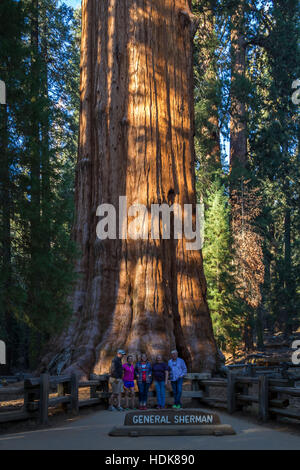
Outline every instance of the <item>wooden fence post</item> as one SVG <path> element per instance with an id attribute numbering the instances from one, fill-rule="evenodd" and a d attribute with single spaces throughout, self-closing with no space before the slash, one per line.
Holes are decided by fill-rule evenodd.
<path id="1" fill-rule="evenodd" d="M 70 390 L 70 384 L 65 382 L 57 384 L 57 393 L 59 397 L 62 396 L 64 396 L 68 394 Z M 60 405 L 63 411 L 67 412 L 68 406 L 68 404 L 64 403 L 63 403 Z"/>
<path id="2" fill-rule="evenodd" d="M 28 412 L 30 412 L 31 411 L 29 405 L 32 401 L 33 402 L 37 395 L 37 394 L 36 390 L 32 390 L 28 385 L 28 384 L 25 379 L 24 384 L 24 410 Z M 40 390 L 38 390 L 38 395 L 40 392 Z"/>
<path id="3" fill-rule="evenodd" d="M 48 424 L 48 412 L 49 390 L 49 375 L 50 374 L 46 373 L 40 376 L 40 388 L 39 409 L 39 419 L 41 424 Z"/>
<path id="4" fill-rule="evenodd" d="M 104 399 L 104 402 L 108 407 L 109 403 L 109 395 L 108 397 L 109 389 L 109 378 L 107 375 L 107 381 L 106 379 L 103 383 L 102 381 L 102 391 L 106 393 L 107 394 L 107 398 Z"/>
<path id="5" fill-rule="evenodd" d="M 230 371 L 228 371 L 227 380 L 227 410 L 231 415 L 236 409 L 236 397 L 235 393 L 236 377 L 234 373 Z"/>
<path id="6" fill-rule="evenodd" d="M 245 368 L 245 375 L 250 377 L 254 377 L 255 375 L 255 366 L 252 364 L 247 364 Z"/>
<path id="7" fill-rule="evenodd" d="M 268 377 L 265 375 L 263 375 L 259 377 L 259 419 L 260 419 L 264 422 L 268 421 L 269 413 L 269 390 Z"/>
<path id="8" fill-rule="evenodd" d="M 98 396 L 97 392 L 99 391 L 100 382 L 99 380 L 98 385 L 91 385 L 90 388 L 90 397 L 91 399 L 96 398 L 98 398 Z"/>
<path id="9" fill-rule="evenodd" d="M 200 390 L 199 384 L 199 380 L 194 379 L 191 381 L 191 383 L 192 381 L 191 386 L 192 391 L 196 392 Z M 194 404 L 198 404 L 199 403 L 199 399 L 192 398 L 192 404 L 194 407 Z"/>
<path id="10" fill-rule="evenodd" d="M 71 377 L 70 385 L 71 387 L 71 410 L 73 414 L 78 414 L 79 410 L 78 395 L 78 378 L 76 374 L 72 372 Z"/>

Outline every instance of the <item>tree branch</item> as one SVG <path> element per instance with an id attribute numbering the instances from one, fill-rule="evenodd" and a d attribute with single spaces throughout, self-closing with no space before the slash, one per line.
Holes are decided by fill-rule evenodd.
<path id="1" fill-rule="evenodd" d="M 199 26 L 200 20 L 201 19 L 187 10 L 179 10 L 178 14 L 179 18 L 180 21 L 183 27 L 185 27 L 189 26 L 191 31 L 192 37 L 194 37 Z"/>

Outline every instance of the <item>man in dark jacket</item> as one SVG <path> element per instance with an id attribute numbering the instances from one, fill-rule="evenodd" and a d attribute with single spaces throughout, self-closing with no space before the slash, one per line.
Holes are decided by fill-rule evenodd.
<path id="1" fill-rule="evenodd" d="M 110 399 L 110 403 L 109 410 L 112 411 L 117 411 L 115 410 L 123 411 L 123 408 L 121 406 L 121 397 L 123 390 L 123 383 L 122 379 L 123 375 L 122 360 L 123 356 L 126 354 L 124 350 L 118 349 L 116 357 L 114 357 L 111 364 L 110 375 L 109 381 L 111 386 L 112 392 Z"/>

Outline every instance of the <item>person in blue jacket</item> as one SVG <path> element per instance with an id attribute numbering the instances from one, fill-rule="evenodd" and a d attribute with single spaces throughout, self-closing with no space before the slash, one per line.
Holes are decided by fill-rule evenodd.
<path id="1" fill-rule="evenodd" d="M 168 363 L 169 368 L 170 372 L 170 379 L 172 387 L 174 398 L 174 403 L 173 408 L 182 408 L 181 400 L 182 388 L 184 376 L 185 376 L 187 372 L 187 368 L 184 360 L 178 357 L 178 353 L 176 349 L 171 352 L 171 358 Z"/>

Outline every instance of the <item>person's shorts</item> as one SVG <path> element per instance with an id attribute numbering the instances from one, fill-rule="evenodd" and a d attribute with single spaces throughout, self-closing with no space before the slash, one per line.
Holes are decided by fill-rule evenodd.
<path id="1" fill-rule="evenodd" d="M 123 392 L 123 380 L 121 379 L 119 379 L 111 377 L 110 376 L 109 381 L 111 385 L 112 393 L 115 394 L 119 394 Z"/>
<path id="2" fill-rule="evenodd" d="M 127 390 L 128 389 L 134 388 L 134 381 L 124 381 L 124 386 Z"/>

